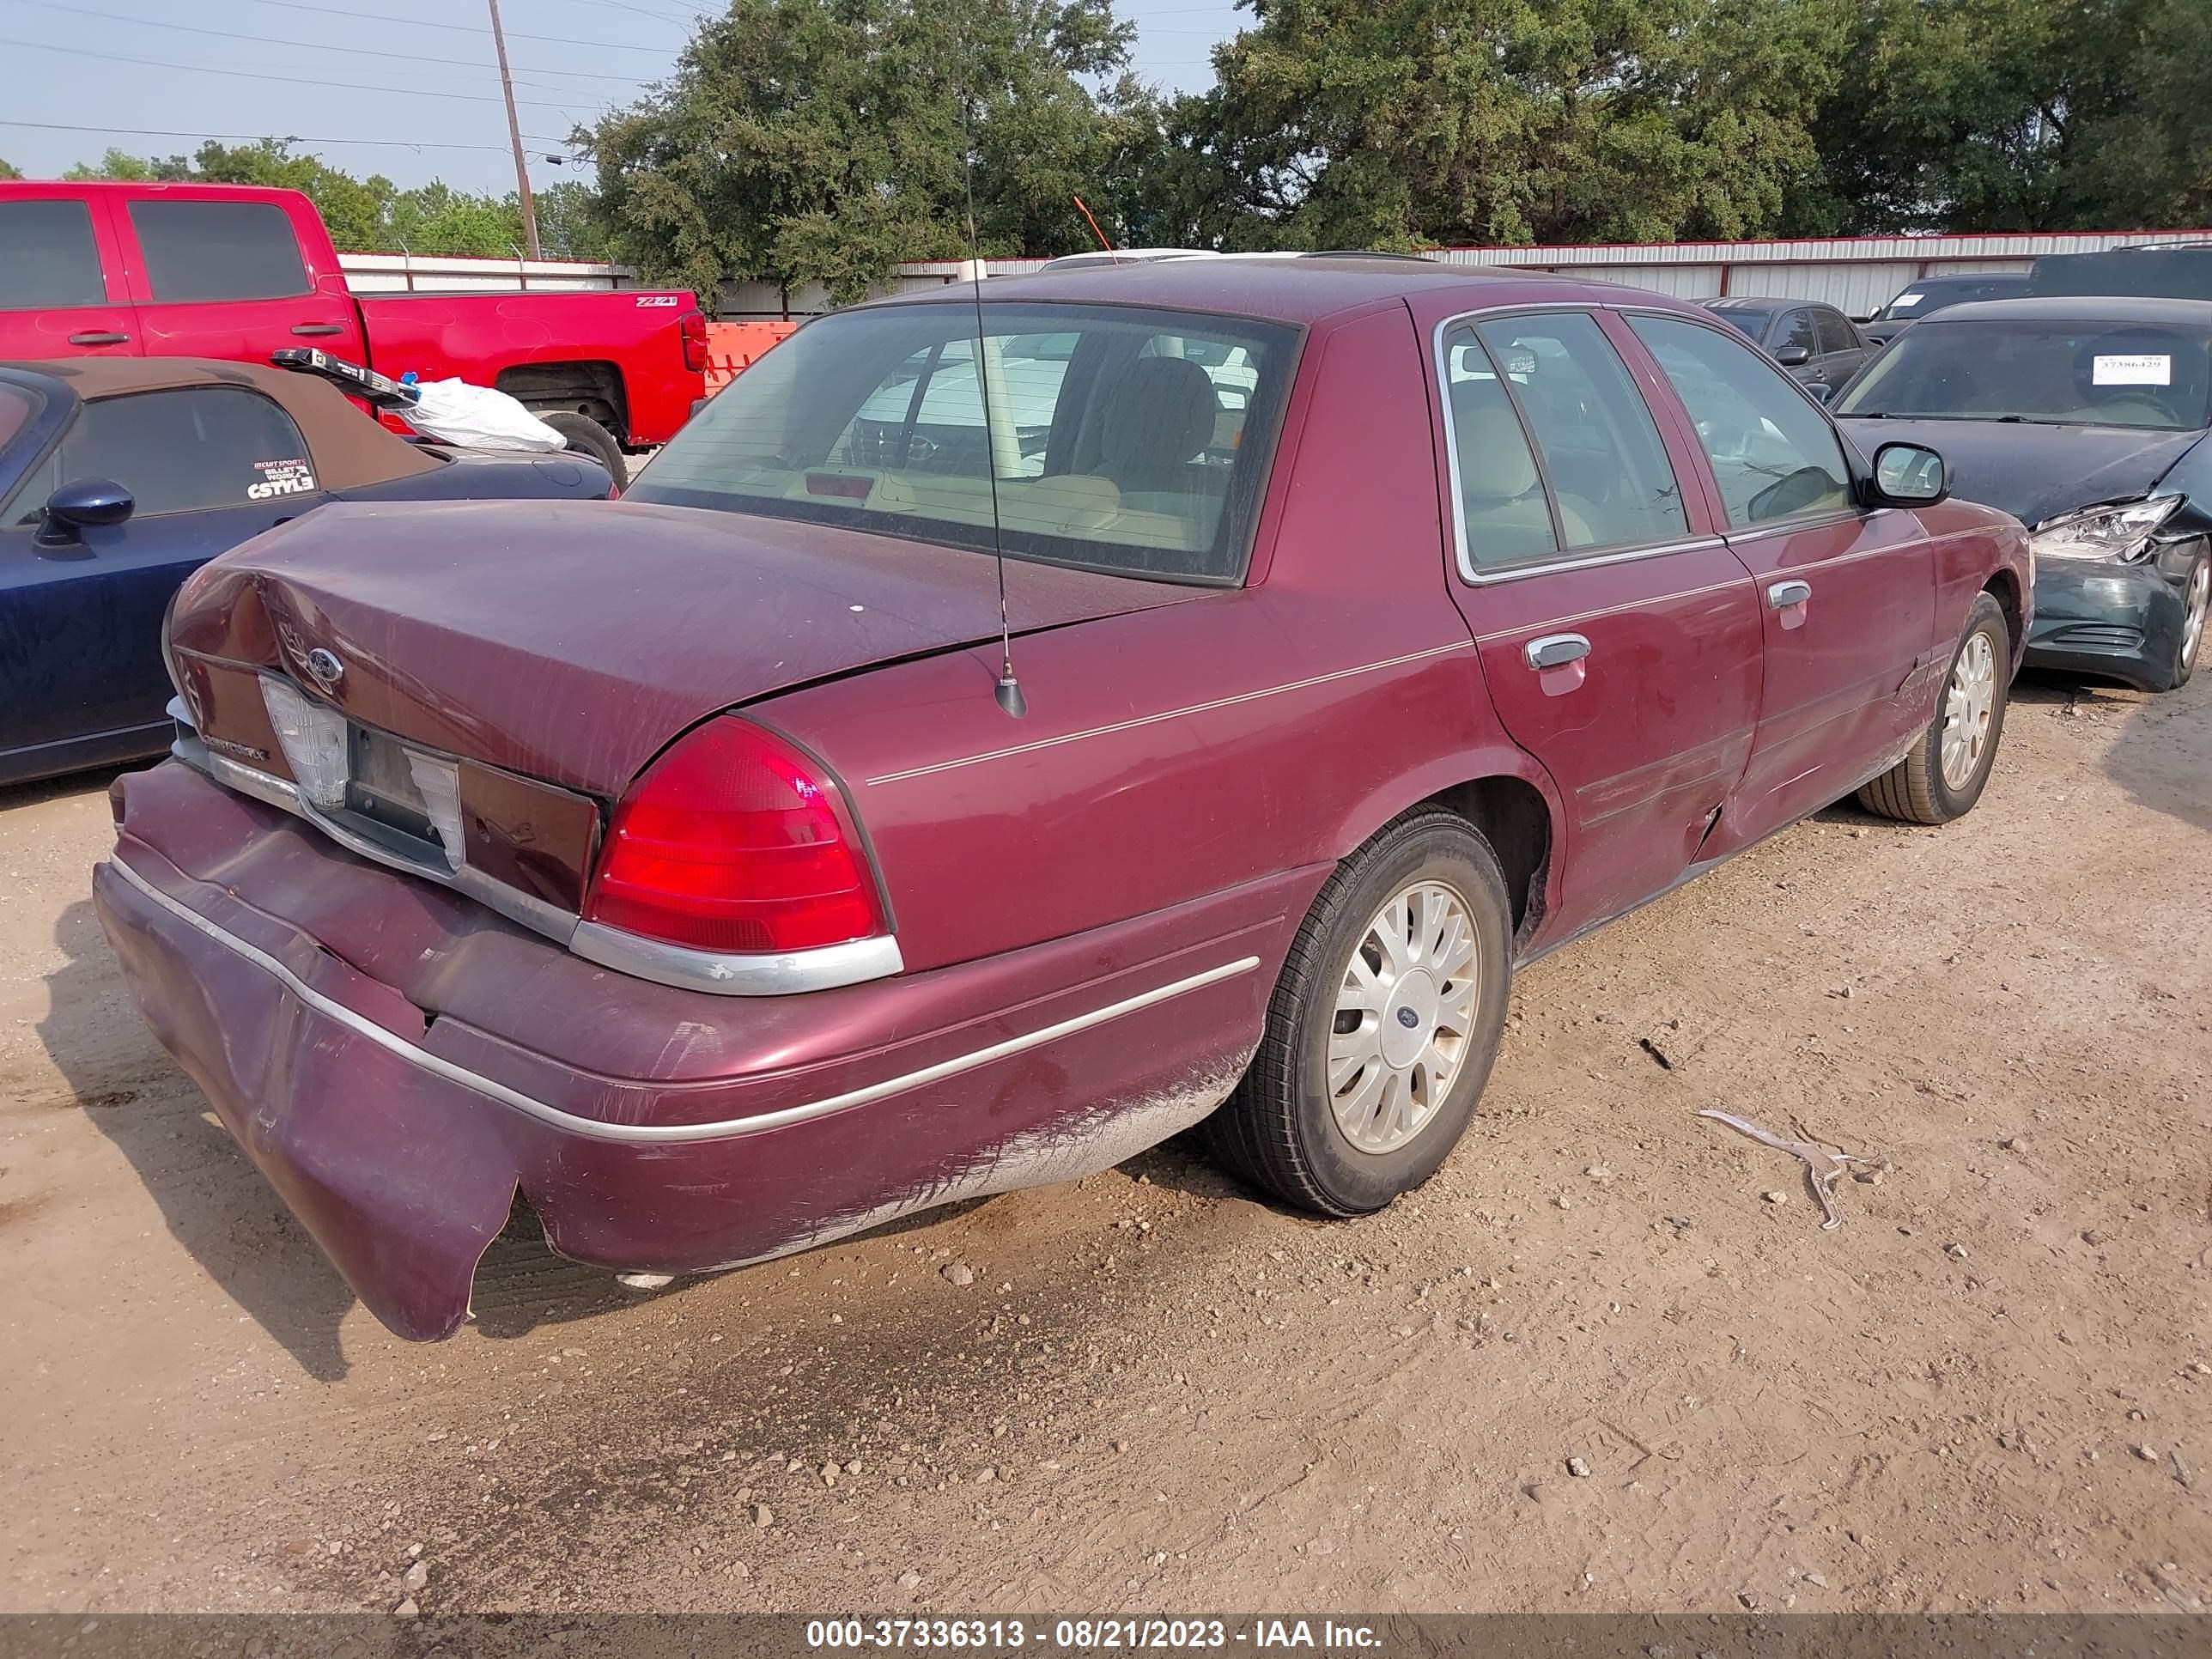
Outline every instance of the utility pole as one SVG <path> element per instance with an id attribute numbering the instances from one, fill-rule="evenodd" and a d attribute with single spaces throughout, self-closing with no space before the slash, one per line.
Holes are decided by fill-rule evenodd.
<path id="1" fill-rule="evenodd" d="M 501 76 L 519 190 L 519 195 L 529 258 L 535 262 L 542 258 L 531 185 L 527 173 L 502 31 L 498 0 L 489 0 L 491 26 Z"/>

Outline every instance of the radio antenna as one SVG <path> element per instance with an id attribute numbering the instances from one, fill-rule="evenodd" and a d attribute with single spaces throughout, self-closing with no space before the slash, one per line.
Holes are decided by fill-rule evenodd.
<path id="1" fill-rule="evenodd" d="M 989 484 L 994 548 L 1001 626 L 1002 667 L 994 694 L 998 705 L 1012 718 L 1021 719 L 1027 714 L 1026 700 L 1012 663 L 1002 523 L 998 486 L 998 432 L 993 420 L 981 288 L 984 276 L 972 187 L 972 134 L 967 96 L 962 99 L 963 138 L 963 173 L 975 324 L 975 372 L 981 404 L 985 438 L 984 456 Z"/>

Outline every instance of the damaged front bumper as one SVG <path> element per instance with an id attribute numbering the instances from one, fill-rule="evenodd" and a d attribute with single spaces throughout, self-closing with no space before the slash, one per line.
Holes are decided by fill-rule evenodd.
<path id="1" fill-rule="evenodd" d="M 736 1000 L 631 980 L 576 958 L 456 895 L 355 859 L 289 817 L 173 763 L 116 783 L 117 852 L 94 872 L 94 905 L 149 1024 L 204 1090 L 223 1122 L 372 1311 L 403 1337 L 441 1339 L 465 1320 L 475 1267 L 521 1190 L 559 1254 L 613 1271 L 680 1273 L 735 1266 L 817 1244 L 924 1207 L 1103 1169 L 1198 1121 L 1228 1095 L 1249 1057 L 1288 919 L 1303 911 L 1309 872 L 1084 936 L 949 969 L 800 996 Z"/>

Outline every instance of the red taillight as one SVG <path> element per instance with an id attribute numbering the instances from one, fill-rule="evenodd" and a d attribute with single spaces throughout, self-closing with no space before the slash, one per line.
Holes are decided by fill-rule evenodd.
<path id="1" fill-rule="evenodd" d="M 846 942 L 885 932 L 884 917 L 872 872 L 830 785 L 805 757 L 764 731 L 741 720 L 723 716 L 695 729 L 646 770 L 618 806 L 585 909 L 587 920 L 685 947 L 728 953 L 782 952 Z"/>
<path id="2" fill-rule="evenodd" d="M 684 365 L 688 371 L 703 373 L 708 366 L 708 320 L 702 313 L 695 310 L 685 313 L 680 320 Z"/>

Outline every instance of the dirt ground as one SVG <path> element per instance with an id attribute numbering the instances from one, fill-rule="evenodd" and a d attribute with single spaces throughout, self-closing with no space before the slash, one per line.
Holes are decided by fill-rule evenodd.
<path id="1" fill-rule="evenodd" d="M 402 1343 L 361 1310 L 129 1007 L 84 894 L 107 840 L 103 779 L 0 793 L 0 1591 L 8 1610 L 711 1608 L 1188 1612 L 1203 1609 L 2199 1609 L 2212 1595 L 2212 676 L 2170 698 L 2024 684 L 1990 793 L 1966 822 L 1922 831 L 1834 810 L 1525 975 L 1484 1113 L 1438 1178 L 1376 1218 L 1323 1225 L 1255 1201 L 1178 1144 L 1080 1184 L 998 1198 L 790 1261 L 639 1296 L 556 1260 L 518 1230 L 487 1257 L 472 1326 L 437 1347 Z M 1694 1114 L 1710 1106 L 1888 1160 L 1879 1183 L 1844 1183 L 1841 1229 L 1826 1232 L 1797 1164 Z"/>

